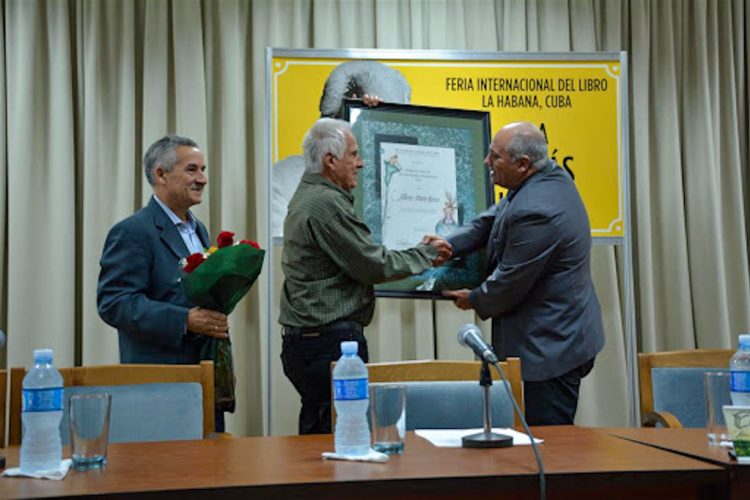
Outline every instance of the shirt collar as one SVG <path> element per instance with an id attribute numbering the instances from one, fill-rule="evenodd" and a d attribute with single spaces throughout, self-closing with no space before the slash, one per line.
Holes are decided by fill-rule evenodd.
<path id="1" fill-rule="evenodd" d="M 316 185 L 321 185 L 326 187 L 331 188 L 339 192 L 345 196 L 351 202 L 353 202 L 354 198 L 353 194 L 349 191 L 345 190 L 327 179 L 320 174 L 314 173 L 305 173 L 302 178 L 302 182 L 309 184 Z"/>
<path id="2" fill-rule="evenodd" d="M 164 211 L 169 218 L 176 226 L 180 226 L 182 224 L 186 225 L 189 228 L 194 230 L 196 226 L 195 218 L 189 210 L 187 213 L 187 222 L 182 221 L 178 215 L 176 214 L 164 203 L 156 195 L 152 195 L 154 199 L 157 203 Z"/>

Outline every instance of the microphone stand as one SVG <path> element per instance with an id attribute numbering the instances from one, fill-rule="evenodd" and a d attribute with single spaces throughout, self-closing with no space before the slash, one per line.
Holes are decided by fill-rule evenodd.
<path id="1" fill-rule="evenodd" d="M 511 390 L 501 366 L 499 362 L 495 362 L 494 365 L 497 371 L 500 375 L 504 384 L 509 397 L 526 433 L 529 437 L 531 446 L 539 469 L 540 491 L 540 497 L 542 500 L 546 500 L 546 483 L 545 474 L 542 461 L 534 438 L 529 428 L 524 415 L 521 411 L 511 391 Z"/>
<path id="2" fill-rule="evenodd" d="M 483 432 L 462 437 L 462 446 L 468 448 L 503 448 L 513 446 L 513 437 L 492 432 L 490 404 L 490 388 L 492 385 L 492 379 L 490 369 L 488 363 L 482 359 L 482 364 L 480 372 L 480 384 L 483 389 L 483 419 L 484 427 Z"/>

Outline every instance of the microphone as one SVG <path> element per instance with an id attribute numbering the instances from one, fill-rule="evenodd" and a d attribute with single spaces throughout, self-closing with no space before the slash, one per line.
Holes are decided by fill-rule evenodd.
<path id="1" fill-rule="evenodd" d="M 495 448 L 512 446 L 513 441 L 511 437 L 491 432 L 490 409 L 488 400 L 489 396 L 489 386 L 492 382 L 489 378 L 489 364 L 494 365 L 504 383 L 506 391 L 515 411 L 519 418 L 526 433 L 529 437 L 531 446 L 539 469 L 540 495 L 542 500 L 546 500 L 546 482 L 543 464 L 537 448 L 535 440 L 529 428 L 523 413 L 514 397 L 509 384 L 501 367 L 497 357 L 490 346 L 485 342 L 478 327 L 474 324 L 469 323 L 463 325 L 458 331 L 458 341 L 460 345 L 469 347 L 484 362 L 483 369 L 487 368 L 486 375 L 489 380 L 486 384 L 483 380 L 479 383 L 484 387 L 484 432 L 462 437 L 462 446 L 470 448 Z M 481 376 L 484 380 L 485 374 L 484 370 Z M 509 445 L 506 440 L 510 441 Z"/>
<path id="2" fill-rule="evenodd" d="M 498 362 L 498 358 L 490 346 L 483 339 L 481 331 L 475 324 L 467 323 L 462 326 L 458 332 L 458 340 L 459 344 L 472 349 L 476 356 L 487 363 L 494 364 Z"/>

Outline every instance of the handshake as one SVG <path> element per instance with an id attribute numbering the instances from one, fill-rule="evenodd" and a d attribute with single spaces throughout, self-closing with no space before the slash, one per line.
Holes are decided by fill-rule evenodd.
<path id="1" fill-rule="evenodd" d="M 423 244 L 427 244 L 434 247 L 438 250 L 438 255 L 432 262 L 433 266 L 438 267 L 451 258 L 453 253 L 451 244 L 442 237 L 433 234 L 431 235 L 425 235 L 420 242 Z"/>

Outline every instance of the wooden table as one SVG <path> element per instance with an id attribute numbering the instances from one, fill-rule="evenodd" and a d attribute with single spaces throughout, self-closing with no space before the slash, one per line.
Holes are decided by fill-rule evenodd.
<path id="1" fill-rule="evenodd" d="M 729 497 L 735 499 L 750 499 L 750 464 L 739 464 L 729 456 L 727 449 L 716 445 L 709 445 L 705 431 L 707 429 L 625 428 L 621 429 L 609 429 L 608 434 L 639 443 L 720 465 L 727 471 L 730 492 Z"/>
<path id="2" fill-rule="evenodd" d="M 64 481 L 0 478 L 0 498 L 88 495 L 107 495 L 131 498 L 137 496 L 181 498 L 214 496 L 229 497 L 317 498 L 324 497 L 353 498 L 403 498 L 421 496 L 444 498 L 483 498 L 500 495 L 504 498 L 539 498 L 537 468 L 530 445 L 491 450 L 439 448 L 408 432 L 404 454 L 382 464 L 321 460 L 320 453 L 333 448 L 332 436 L 263 437 L 173 442 L 114 444 L 109 447 L 109 463 L 103 471 L 71 472 Z M 624 440 L 593 429 L 566 426 L 537 428 L 535 433 L 546 441 L 540 448 L 547 476 L 548 498 L 608 498 L 721 498 L 727 496 L 726 471 L 720 466 Z M 18 448 L 4 449 L 10 468 L 18 464 Z"/>

